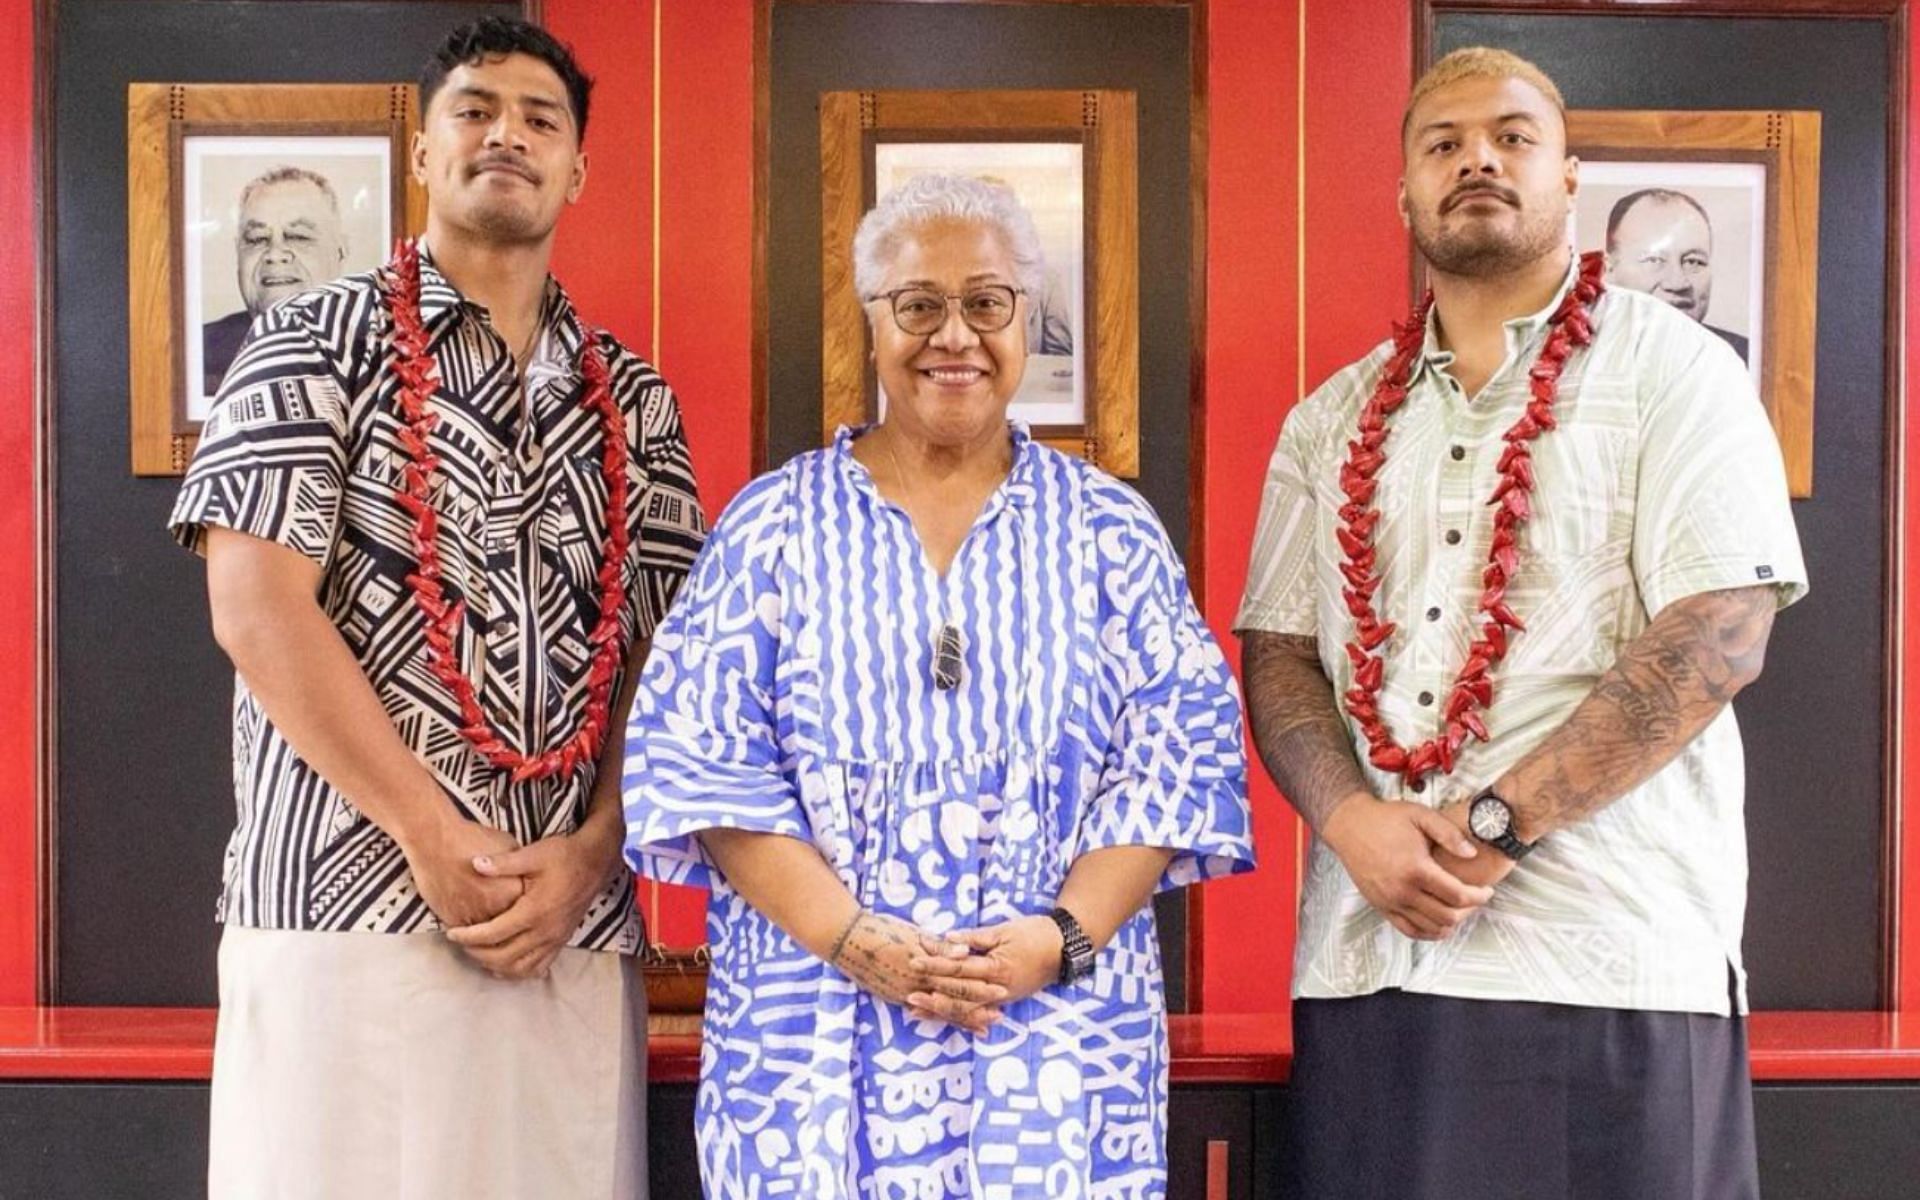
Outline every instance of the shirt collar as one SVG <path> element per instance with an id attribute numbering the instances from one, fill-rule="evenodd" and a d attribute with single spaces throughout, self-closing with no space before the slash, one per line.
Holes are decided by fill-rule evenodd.
<path id="1" fill-rule="evenodd" d="M 418 244 L 420 261 L 420 305 L 422 321 L 431 338 L 445 331 L 463 312 L 490 321 L 485 307 L 463 296 L 438 269 L 423 237 Z M 563 288 L 550 274 L 546 280 L 539 319 L 538 356 L 555 349 L 571 370 L 585 340 L 585 331 Z"/>
<path id="2" fill-rule="evenodd" d="M 1511 357 L 1548 323 L 1578 279 L 1579 259 L 1576 254 L 1571 260 L 1561 284 L 1546 305 L 1535 312 L 1504 322 L 1506 356 Z M 1453 353 L 1441 347 L 1437 336 L 1438 308 L 1428 313 L 1420 356 L 1409 379 L 1409 386 L 1418 381 L 1426 369 L 1442 370 L 1451 365 L 1455 357 Z"/>

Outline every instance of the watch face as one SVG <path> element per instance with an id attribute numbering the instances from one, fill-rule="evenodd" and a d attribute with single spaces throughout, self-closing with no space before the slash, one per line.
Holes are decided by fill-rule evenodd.
<path id="1" fill-rule="evenodd" d="M 1469 827 L 1478 838 L 1489 841 L 1502 837 L 1510 831 L 1511 815 L 1507 805 L 1497 797 L 1483 796 L 1473 802 L 1469 811 Z"/>

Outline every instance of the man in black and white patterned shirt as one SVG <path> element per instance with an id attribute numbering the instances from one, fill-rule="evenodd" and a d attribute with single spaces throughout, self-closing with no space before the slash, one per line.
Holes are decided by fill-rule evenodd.
<path id="1" fill-rule="evenodd" d="M 176 538 L 206 556 L 214 633 L 237 667 L 234 743 L 238 822 L 226 854 L 210 1177 L 212 1197 L 644 1197 L 644 996 L 633 956 L 644 940 L 620 852 L 620 737 L 635 668 L 701 543 L 704 527 L 674 396 L 650 366 L 580 319 L 547 271 L 556 222 L 585 185 L 584 133 L 590 84 L 565 48 L 533 25 L 490 18 L 455 31 L 425 68 L 412 169 L 430 195 L 426 236 L 416 255 L 292 298 L 262 316 L 226 377 L 170 520 Z M 426 442 L 414 441 L 403 394 L 408 315 L 417 316 L 437 379 Z M 626 551 L 613 581 L 610 492 L 624 456 Z M 626 452 L 592 406 L 591 360 L 603 361 Z M 464 606 L 436 665 L 428 612 L 457 600 Z"/>

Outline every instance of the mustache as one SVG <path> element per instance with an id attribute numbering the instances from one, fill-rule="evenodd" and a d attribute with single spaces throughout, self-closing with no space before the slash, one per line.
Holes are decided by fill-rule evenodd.
<path id="1" fill-rule="evenodd" d="M 1481 182 L 1464 185 L 1448 195 L 1441 205 L 1441 213 L 1449 212 L 1465 201 L 1480 196 L 1491 196 L 1516 207 L 1520 206 L 1517 192 L 1494 184 Z"/>
<path id="2" fill-rule="evenodd" d="M 542 181 L 539 175 L 525 160 L 510 152 L 504 151 L 486 153 L 473 162 L 467 170 L 467 175 L 470 179 L 490 169 L 501 168 L 508 170 L 537 185 Z"/>

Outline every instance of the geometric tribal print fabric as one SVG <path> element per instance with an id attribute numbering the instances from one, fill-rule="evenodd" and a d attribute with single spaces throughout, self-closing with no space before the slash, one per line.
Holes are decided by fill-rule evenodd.
<path id="1" fill-rule="evenodd" d="M 170 520 L 177 540 L 203 553 L 206 526 L 228 526 L 307 554 L 321 570 L 319 598 L 388 711 L 394 726 L 463 815 L 527 842 L 574 829 L 585 816 L 593 763 L 566 775 L 515 784 L 463 740 L 455 697 L 429 670 L 424 621 L 404 580 L 418 565 L 411 514 L 395 499 L 409 455 L 400 442 L 389 318 L 373 273 L 345 278 L 280 304 L 262 318 L 223 382 Z M 431 405 L 441 419 L 427 440 L 438 461 L 432 498 L 447 597 L 464 599 L 468 616 L 454 649 L 499 737 L 516 752 L 537 754 L 571 734 L 583 719 L 607 513 L 599 418 L 580 404 L 584 389 L 577 365 L 585 334 L 561 289 L 549 279 L 536 351 L 522 386 L 509 352 L 479 307 L 461 298 L 422 251 L 420 308 L 442 384 Z M 227 850 L 219 920 L 272 929 L 410 932 L 440 927 L 417 892 L 399 847 L 293 752 L 236 676 L 234 757 L 238 821 Z M 675 399 L 653 368 L 601 334 L 630 448 L 621 651 L 658 625 L 699 549 L 704 529 Z M 570 945 L 632 952 L 642 937 L 624 871 L 591 906 Z"/>
<path id="2" fill-rule="evenodd" d="M 1014 431 L 1014 468 L 981 513 L 944 579 L 934 576 L 904 511 L 880 497 L 844 429 L 831 448 L 802 455 L 743 490 L 718 524 L 681 601 L 657 634 L 633 710 L 623 780 L 631 862 L 649 877 L 711 887 L 707 934 L 713 953 L 695 1123 L 707 1195 L 722 1200 L 781 1195 L 821 1200 L 890 1197 L 1150 1198 L 1164 1195 L 1168 1051 L 1158 947 L 1151 905 L 1132 917 L 1103 951 L 1095 979 L 1012 1002 L 987 1036 L 913 1019 L 810 954 L 746 902 L 704 856 L 694 834 L 719 825 L 791 836 L 816 846 L 861 905 L 937 932 L 1048 912 L 1075 857 L 1103 846 L 1148 845 L 1175 849 L 1163 888 L 1252 867 L 1239 700 L 1224 658 L 1193 606 L 1182 570 L 1153 513 L 1131 489 Z M 963 633 L 964 665 L 958 688 L 936 689 L 930 672 L 936 632 L 950 621 Z"/>
<path id="3" fill-rule="evenodd" d="M 1356 751 L 1375 795 L 1433 806 L 1463 800 L 1494 781 L 1568 719 L 1625 647 L 1666 605 L 1700 592 L 1770 585 L 1782 607 L 1804 594 L 1807 578 L 1787 496 L 1779 446 L 1744 365 L 1725 343 L 1657 298 L 1612 288 L 1593 307 L 1594 342 L 1569 358 L 1553 410 L 1557 426 L 1530 443 L 1535 484 L 1505 599 L 1527 628 L 1510 633 L 1508 654 L 1493 671 L 1494 703 L 1484 714 L 1492 740 L 1468 739 L 1453 773 L 1430 778 L 1419 793 Z M 1738 978 L 1746 889 L 1743 752 L 1731 705 L 1660 771 L 1590 818 L 1554 832 L 1502 883 L 1491 902 L 1442 942 L 1413 941 L 1397 933 L 1364 899 L 1323 839 L 1312 842 L 1292 981 L 1297 997 L 1360 996 L 1388 988 L 1465 998 L 1727 1014 L 1729 966 Z M 1394 414 L 1375 499 L 1379 615 L 1399 630 L 1381 649 L 1388 663 L 1378 709 L 1397 739 L 1422 742 L 1444 727 L 1447 695 L 1470 653 L 1494 529 L 1493 494 L 1508 431 L 1533 399 L 1530 377 L 1559 296 L 1539 312 L 1504 323 L 1505 362 L 1474 397 L 1463 393 L 1430 321 L 1403 406 Z M 1355 669 L 1343 645 L 1354 636 L 1337 533 L 1341 462 L 1389 353 L 1384 346 L 1331 378 L 1290 412 L 1271 460 L 1237 629 L 1313 637 L 1337 695 L 1353 686 Z"/>

